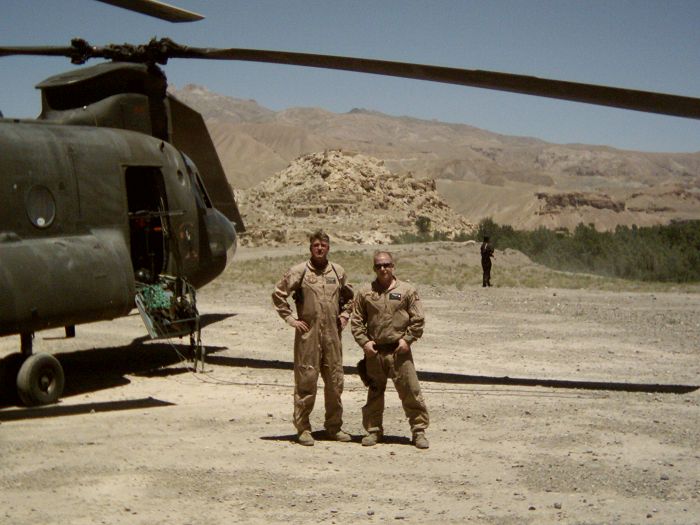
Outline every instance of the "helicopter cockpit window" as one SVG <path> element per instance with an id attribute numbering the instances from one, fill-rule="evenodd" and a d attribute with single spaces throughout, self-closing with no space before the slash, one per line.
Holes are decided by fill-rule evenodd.
<path id="1" fill-rule="evenodd" d="M 50 190 L 44 186 L 37 185 L 31 188 L 27 196 L 26 205 L 27 215 L 34 226 L 41 228 L 48 228 L 54 221 L 56 214 L 56 207 L 55 200 Z"/>
<path id="2" fill-rule="evenodd" d="M 192 161 L 187 155 L 183 154 L 183 158 L 195 190 L 196 199 L 201 208 L 213 208 L 212 204 L 197 170 L 197 169 Z"/>
<path id="3" fill-rule="evenodd" d="M 213 207 L 204 187 L 203 183 L 198 173 L 195 173 L 195 178 L 197 190 L 206 208 L 211 208 Z"/>

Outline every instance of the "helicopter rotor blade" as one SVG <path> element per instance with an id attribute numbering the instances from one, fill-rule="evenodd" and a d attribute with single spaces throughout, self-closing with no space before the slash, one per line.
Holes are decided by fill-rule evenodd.
<path id="1" fill-rule="evenodd" d="M 176 50 L 170 58 L 191 58 L 261 62 L 368 73 L 474 87 L 592 104 L 695 119 L 700 119 L 700 99 L 691 97 L 590 84 L 556 80 L 522 75 L 480 70 L 472 70 L 408 63 L 326 55 L 235 48 L 227 49 L 195 48 L 188 47 L 181 53 Z"/>
<path id="2" fill-rule="evenodd" d="M 67 56 L 75 63 L 84 63 L 87 59 L 99 57 L 120 61 L 155 63 L 165 64 L 170 59 L 179 58 L 260 62 L 367 73 L 482 88 L 653 113 L 700 120 L 700 99 L 692 97 L 590 84 L 556 80 L 523 75 L 479 70 L 474 70 L 371 59 L 279 51 L 233 48 L 226 49 L 189 47 L 180 45 L 165 37 L 140 46 L 125 45 L 92 46 L 82 39 L 73 39 L 71 48 L 51 47 L 0 47 L 0 57 L 19 54 Z"/>
<path id="3" fill-rule="evenodd" d="M 70 57 L 74 51 L 74 47 L 56 46 L 16 46 L 10 47 L 4 46 L 0 48 L 0 57 L 20 55 L 45 56 L 55 56 Z"/>
<path id="4" fill-rule="evenodd" d="M 155 0 L 96 0 L 104 3 L 168 21 L 173 23 L 190 22 L 201 20 L 205 18 L 203 15 L 177 7 Z"/>

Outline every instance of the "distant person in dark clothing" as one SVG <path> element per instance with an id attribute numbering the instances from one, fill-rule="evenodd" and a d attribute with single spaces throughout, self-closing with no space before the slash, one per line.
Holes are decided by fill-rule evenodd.
<path id="1" fill-rule="evenodd" d="M 480 249 L 481 253 L 481 263 L 483 271 L 483 278 L 482 287 L 491 287 L 490 276 L 492 263 L 490 259 L 494 257 L 494 249 L 490 241 L 490 236 L 483 236 L 483 242 Z"/>

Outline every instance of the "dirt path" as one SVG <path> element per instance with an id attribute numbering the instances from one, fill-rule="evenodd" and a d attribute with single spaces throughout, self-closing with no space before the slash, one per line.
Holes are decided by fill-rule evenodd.
<path id="1" fill-rule="evenodd" d="M 78 327 L 78 338 L 66 340 L 58 330 L 38 334 L 35 347 L 57 353 L 65 368 L 68 382 L 65 398 L 56 406 L 33 409 L 0 407 L 0 522 L 11 524 L 107 524 L 326 523 L 591 523 L 700 523 L 700 452 L 697 445 L 700 432 L 700 294 L 617 293 L 570 290 L 501 288 L 453 290 L 422 288 L 428 319 L 426 335 L 413 349 L 431 416 L 430 450 L 420 451 L 410 445 L 408 427 L 393 387 L 387 392 L 386 443 L 372 448 L 360 447 L 360 409 L 366 392 L 354 372 L 346 375 L 345 428 L 356 437 L 352 444 L 318 441 L 313 448 L 295 445 L 292 421 L 291 331 L 271 311 L 268 288 L 228 284 L 200 294 L 200 310 L 208 323 L 202 335 L 210 353 L 205 373 L 192 374 L 180 360 L 181 341 L 141 343 L 145 332 L 138 316 Z M 353 368 L 360 351 L 345 333 L 345 365 Z M 0 358 L 15 350 L 19 338 L 0 338 Z M 312 421 L 319 431 L 322 421 L 321 395 Z"/>

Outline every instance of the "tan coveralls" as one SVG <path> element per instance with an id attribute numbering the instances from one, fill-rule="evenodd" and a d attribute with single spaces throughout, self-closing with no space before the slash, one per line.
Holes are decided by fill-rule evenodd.
<path id="1" fill-rule="evenodd" d="M 297 318 L 306 322 L 310 328 L 305 334 L 295 331 L 294 356 L 294 375 L 295 379 L 294 402 L 294 424 L 298 432 L 311 429 L 309 418 L 315 403 L 319 371 L 324 382 L 325 420 L 324 427 L 330 433 L 335 433 L 341 429 L 343 408 L 341 398 L 343 383 L 342 348 L 339 324 L 339 316 L 349 318 L 352 305 L 353 290 L 347 282 L 346 273 L 340 265 L 329 262 L 324 270 L 318 270 L 308 261 L 291 267 L 277 284 L 272 296 L 273 303 L 280 317 L 290 325 L 295 319 L 287 299 L 294 291 L 301 290 L 304 299 L 297 305 Z"/>
<path id="2" fill-rule="evenodd" d="M 355 297 L 351 328 L 356 342 L 362 347 L 369 341 L 374 341 L 378 355 L 366 358 L 367 374 L 371 385 L 368 391 L 367 402 L 363 409 L 363 426 L 369 432 L 383 432 L 384 395 L 388 378 L 392 379 L 413 433 L 426 429 L 429 424 L 429 416 L 421 391 L 411 352 L 400 353 L 396 352 L 398 340 L 402 338 L 410 345 L 422 336 L 425 323 L 422 307 L 416 290 L 409 284 L 396 279 L 394 284 L 383 292 L 379 292 L 375 282 L 362 288 Z"/>

